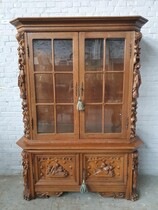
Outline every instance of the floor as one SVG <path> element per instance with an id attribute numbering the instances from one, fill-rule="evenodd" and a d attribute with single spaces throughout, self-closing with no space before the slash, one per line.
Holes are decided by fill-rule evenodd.
<path id="1" fill-rule="evenodd" d="M 140 192 L 140 198 L 137 202 L 128 201 L 124 199 L 102 198 L 99 194 L 95 193 L 89 193 L 85 194 L 77 193 L 66 193 L 60 197 L 51 197 L 47 199 L 37 199 L 30 201 L 25 201 L 22 196 L 23 186 L 23 181 L 21 176 L 0 176 L 0 210 L 158 210 L 158 177 L 152 176 L 140 176 L 138 181 Z"/>

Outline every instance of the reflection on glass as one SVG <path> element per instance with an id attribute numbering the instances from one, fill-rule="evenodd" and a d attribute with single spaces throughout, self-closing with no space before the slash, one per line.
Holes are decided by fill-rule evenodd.
<path id="1" fill-rule="evenodd" d="M 109 71 L 123 71 L 124 69 L 124 39 L 122 38 L 111 38 L 106 40 L 106 70 Z"/>
<path id="2" fill-rule="evenodd" d="M 40 133 L 54 133 L 54 107 L 52 106 L 44 105 L 41 105 L 37 106 L 37 132 Z"/>
<path id="3" fill-rule="evenodd" d="M 85 132 L 88 133 L 98 133 L 102 132 L 102 106 L 100 105 L 86 105 L 85 114 Z"/>
<path id="4" fill-rule="evenodd" d="M 34 70 L 37 71 L 52 71 L 52 55 L 51 44 L 51 40 L 41 39 L 39 40 L 33 40 L 33 50 L 34 54 L 33 52 L 34 60 Z"/>
<path id="5" fill-rule="evenodd" d="M 103 39 L 86 39 L 85 42 L 85 70 L 88 71 L 102 71 L 103 69 Z"/>
<path id="6" fill-rule="evenodd" d="M 35 94 L 36 102 L 39 103 L 44 103 L 53 102 L 53 83 L 52 74 L 35 74 Z"/>
<path id="7" fill-rule="evenodd" d="M 55 39 L 54 42 L 54 60 L 55 64 L 54 65 L 55 71 L 72 71 L 73 69 L 73 61 L 72 44 L 72 40 L 62 40 L 64 39 L 59 40 Z"/>
<path id="8" fill-rule="evenodd" d="M 108 103 L 116 102 L 114 103 L 118 102 L 122 102 L 123 92 L 123 73 L 106 73 L 105 76 L 105 102 L 110 102 Z"/>
<path id="9" fill-rule="evenodd" d="M 69 105 L 59 105 L 61 106 L 57 106 L 57 133 L 73 133 L 74 131 L 74 121 L 73 106 Z"/>
<path id="10" fill-rule="evenodd" d="M 104 131 L 106 133 L 120 133 L 122 129 L 122 123 L 121 125 L 122 119 L 122 109 L 121 105 L 105 105 L 105 114 Z"/>
<path id="11" fill-rule="evenodd" d="M 56 94 L 56 102 L 59 103 L 66 103 L 70 102 L 69 103 L 73 102 L 73 75 L 71 74 L 56 74 L 55 77 Z"/>
<path id="12" fill-rule="evenodd" d="M 85 100 L 87 103 L 94 102 L 92 103 L 97 102 L 102 102 L 102 98 L 103 76 L 102 74 L 85 74 Z"/>

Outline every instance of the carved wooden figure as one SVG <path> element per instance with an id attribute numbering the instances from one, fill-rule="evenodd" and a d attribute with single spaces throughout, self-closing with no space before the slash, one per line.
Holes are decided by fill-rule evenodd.
<path id="1" fill-rule="evenodd" d="M 16 37 L 19 44 L 18 50 L 19 62 L 19 70 L 18 85 L 20 89 L 20 96 L 22 99 L 23 121 L 24 125 L 24 136 L 16 143 L 23 149 L 22 158 L 24 185 L 24 199 L 29 200 L 37 197 L 42 198 L 47 198 L 52 195 L 59 196 L 66 192 L 85 192 L 88 190 L 92 192 L 97 192 L 106 197 L 125 198 L 134 201 L 138 199 L 137 185 L 138 167 L 138 154 L 137 149 L 142 143 L 141 139 L 136 135 L 136 122 L 138 90 L 141 83 L 140 70 L 140 48 L 139 44 L 142 36 L 140 29 L 148 21 L 140 16 L 123 17 L 83 17 L 17 18 L 10 22 L 16 27 L 18 32 Z"/>

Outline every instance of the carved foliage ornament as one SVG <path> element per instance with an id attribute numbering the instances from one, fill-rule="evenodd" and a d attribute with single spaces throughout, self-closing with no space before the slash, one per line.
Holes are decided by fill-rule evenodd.
<path id="1" fill-rule="evenodd" d="M 136 151 L 132 153 L 132 191 L 131 200 L 133 201 L 138 200 L 139 196 L 137 192 L 137 185 L 138 169 L 138 151 Z"/>
<path id="2" fill-rule="evenodd" d="M 28 200 L 32 199 L 30 198 L 29 183 L 29 155 L 26 151 L 22 151 L 21 156 L 22 154 L 22 161 L 23 171 L 24 187 L 24 199 Z"/>
<path id="3" fill-rule="evenodd" d="M 138 91 L 141 83 L 140 68 L 140 48 L 139 44 L 142 37 L 142 36 L 141 32 L 136 32 L 135 35 L 134 53 L 134 61 L 133 78 L 133 82 L 132 95 L 132 99 L 131 116 L 131 129 L 130 138 L 134 138 L 135 137 L 136 129 L 136 125 L 137 117 L 136 118 L 137 111 L 136 113 L 137 105 L 137 99 L 139 95 L 139 93 Z"/>
<path id="4" fill-rule="evenodd" d="M 19 68 L 18 85 L 20 89 L 20 96 L 22 99 L 23 119 L 24 125 L 24 136 L 27 138 L 31 137 L 30 136 L 30 130 L 29 117 L 28 106 L 26 94 L 25 77 L 25 46 L 24 33 L 18 33 L 16 36 L 18 43 L 19 43 L 18 52 L 19 60 L 18 58 Z"/>

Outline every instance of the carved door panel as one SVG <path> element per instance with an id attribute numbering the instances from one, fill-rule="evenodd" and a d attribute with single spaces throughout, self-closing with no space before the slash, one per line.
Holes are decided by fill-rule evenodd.
<path id="1" fill-rule="evenodd" d="M 127 155 L 121 154 L 111 154 L 107 155 L 103 154 L 84 154 L 83 157 L 83 168 L 85 171 L 85 175 L 86 183 L 90 186 L 91 184 L 100 185 L 104 185 L 121 184 L 126 184 L 127 162 Z"/>
<path id="2" fill-rule="evenodd" d="M 80 112 L 80 134 L 81 138 L 119 138 L 126 137 L 127 133 L 127 116 L 128 104 L 127 100 L 128 96 L 129 81 L 128 77 L 130 64 L 130 32 L 106 32 L 108 33 L 102 32 L 87 32 L 85 33 L 80 33 L 79 39 L 80 45 L 80 79 L 81 99 L 84 105 L 84 110 Z"/>
<path id="3" fill-rule="evenodd" d="M 78 118 L 79 114 L 76 109 L 75 104 L 77 104 L 76 87 L 78 83 L 78 33 L 72 32 L 74 33 L 63 32 L 65 33 L 57 33 L 30 33 L 28 36 L 28 41 L 30 50 L 29 63 L 30 67 L 29 69 L 30 73 L 31 93 L 32 118 L 33 122 L 32 121 L 33 138 L 39 140 L 49 140 L 53 138 L 56 139 L 60 139 L 64 137 L 64 139 L 73 138 L 77 137 L 79 135 L 78 122 Z"/>
<path id="4" fill-rule="evenodd" d="M 35 181 L 37 185 L 42 183 L 46 183 L 49 185 L 57 186 L 60 185 L 79 185 L 79 174 L 78 170 L 79 166 L 79 159 L 78 155 L 70 154 L 69 155 L 65 154 L 51 154 L 45 153 L 47 154 L 39 154 L 34 156 L 35 166 Z"/>

